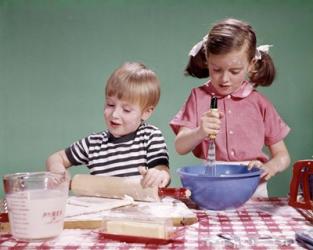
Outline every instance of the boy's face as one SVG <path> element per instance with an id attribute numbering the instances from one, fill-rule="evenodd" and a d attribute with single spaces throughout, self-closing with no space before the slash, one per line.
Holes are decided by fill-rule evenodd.
<path id="1" fill-rule="evenodd" d="M 142 108 L 137 104 L 131 103 L 127 101 L 119 99 L 115 96 L 107 96 L 106 99 L 104 111 L 104 116 L 107 127 L 111 134 L 115 137 L 120 137 L 128 134 L 134 132 L 138 128 L 142 121 L 148 119 L 152 112 L 152 108 L 146 110 L 142 110 Z"/>
<path id="2" fill-rule="evenodd" d="M 247 79 L 248 72 L 252 64 L 248 63 L 247 53 L 245 47 L 239 51 L 231 51 L 230 53 L 219 55 L 210 54 L 208 59 L 208 63 L 211 80 L 213 85 L 219 94 L 224 96 L 230 94 L 239 89 L 244 80 Z"/>

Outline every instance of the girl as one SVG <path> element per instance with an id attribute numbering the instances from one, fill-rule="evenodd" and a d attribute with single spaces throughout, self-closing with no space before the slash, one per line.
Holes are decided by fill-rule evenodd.
<path id="1" fill-rule="evenodd" d="M 278 173 L 286 169 L 291 161 L 284 140 L 290 129 L 282 119 L 268 99 L 256 90 L 256 86 L 270 86 L 275 78 L 275 67 L 265 45 L 256 49 L 256 35 L 250 25 L 242 21 L 234 19 L 226 19 L 214 25 L 208 35 L 190 51 L 190 60 L 185 73 L 200 78 L 210 76 L 210 80 L 202 86 L 193 89 L 189 97 L 175 117 L 171 120 L 170 125 L 177 135 L 175 141 L 176 151 L 180 154 L 185 154 L 192 151 L 195 156 L 202 159 L 207 159 L 208 145 L 208 134 L 216 135 L 216 160 L 221 161 L 247 163 L 249 168 L 256 166 L 264 170 L 261 176 L 263 181 L 254 195 L 267 197 L 266 181 Z M 217 96 L 219 113 L 209 111 L 211 96 Z M 262 150 L 264 144 L 268 147 L 270 154 L 270 159 Z"/>

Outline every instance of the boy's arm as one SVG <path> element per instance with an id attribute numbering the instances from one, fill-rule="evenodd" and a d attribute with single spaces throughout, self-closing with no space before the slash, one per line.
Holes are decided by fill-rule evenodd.
<path id="1" fill-rule="evenodd" d="M 55 172 L 65 172 L 68 167 L 72 166 L 72 165 L 65 153 L 65 150 L 61 150 L 49 156 L 47 160 L 46 161 L 46 168 L 48 171 Z"/>
<path id="2" fill-rule="evenodd" d="M 165 187 L 169 185 L 171 179 L 170 174 L 169 167 L 165 165 L 158 165 L 152 168 L 148 169 L 144 167 L 139 167 L 138 169 L 140 173 L 143 177 L 142 181 L 142 185 L 144 188 L 147 187 L 151 187 L 156 186 L 161 187 Z"/>
<path id="3" fill-rule="evenodd" d="M 163 172 L 164 176 L 164 178 L 160 186 L 159 184 L 159 187 L 166 187 L 170 185 L 171 179 L 169 167 L 165 165 L 159 165 L 155 167 L 157 169 L 162 172 Z"/>

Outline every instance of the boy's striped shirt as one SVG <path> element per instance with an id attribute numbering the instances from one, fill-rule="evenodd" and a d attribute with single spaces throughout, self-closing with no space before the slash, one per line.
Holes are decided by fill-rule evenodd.
<path id="1" fill-rule="evenodd" d="M 143 122 L 135 132 L 122 137 L 116 138 L 106 130 L 99 133 L 94 133 L 74 143 L 69 147 L 65 151 L 68 158 L 73 165 L 79 165 L 84 164 L 89 168 L 90 174 L 95 175 L 122 176 L 129 176 L 140 175 L 137 168 L 141 166 L 152 168 L 158 165 L 164 165 L 169 166 L 169 160 L 167 148 L 162 132 L 155 126 L 144 123 Z"/>

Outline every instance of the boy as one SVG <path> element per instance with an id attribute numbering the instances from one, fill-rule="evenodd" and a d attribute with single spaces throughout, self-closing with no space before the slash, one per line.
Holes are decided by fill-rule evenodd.
<path id="1" fill-rule="evenodd" d="M 131 63 L 126 63 L 114 71 L 108 80 L 106 85 L 105 92 L 106 97 L 104 111 L 104 116 L 107 130 L 98 133 L 94 133 L 74 143 L 69 147 L 53 154 L 47 159 L 46 164 L 47 170 L 55 172 L 64 171 L 73 165 L 86 164 L 89 169 L 91 175 L 121 176 L 125 177 L 134 176 L 144 176 L 141 182 L 143 187 L 164 187 L 168 185 L 170 180 L 168 154 L 166 144 L 161 131 L 154 126 L 144 123 L 151 115 L 159 101 L 160 95 L 160 83 L 155 73 L 144 65 L 136 62 Z"/>

